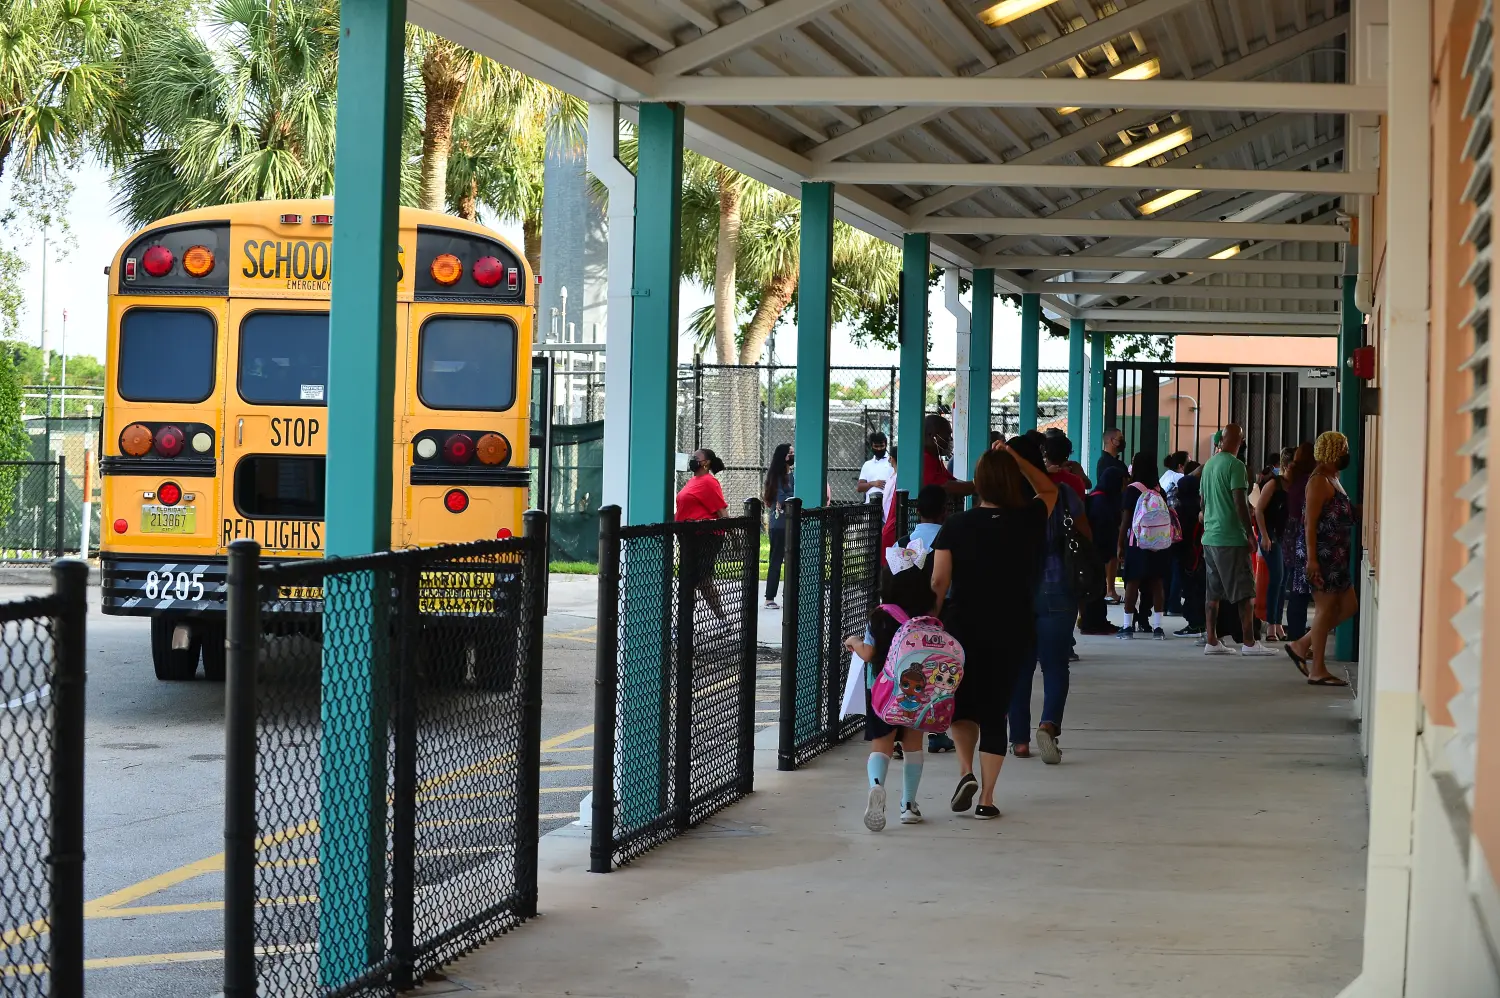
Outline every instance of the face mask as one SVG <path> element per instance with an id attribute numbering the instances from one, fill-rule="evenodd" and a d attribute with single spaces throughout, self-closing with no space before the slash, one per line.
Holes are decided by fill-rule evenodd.
<path id="1" fill-rule="evenodd" d="M 884 459 L 886 455 L 886 447 L 878 447 L 873 449 L 873 454 L 876 460 Z"/>
<path id="2" fill-rule="evenodd" d="M 1337 462 L 1336 466 L 1340 471 L 1345 470 L 1350 466 L 1350 455 L 1346 452 Z"/>
<path id="3" fill-rule="evenodd" d="M 793 467 L 795 463 L 795 459 L 794 455 L 789 454 L 786 459 L 786 464 L 788 468 Z"/>

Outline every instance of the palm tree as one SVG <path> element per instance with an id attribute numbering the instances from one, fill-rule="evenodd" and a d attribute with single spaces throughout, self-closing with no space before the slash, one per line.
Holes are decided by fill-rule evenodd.
<path id="1" fill-rule="evenodd" d="M 333 182 L 338 26 L 338 9 L 333 0 L 214 0 L 202 25 L 212 39 L 207 42 L 194 27 L 181 26 L 145 41 L 129 75 L 130 92 L 146 125 L 140 151 L 128 158 L 121 172 L 117 205 L 136 225 L 195 206 L 264 199 L 324 197 L 332 194 Z"/>
<path id="2" fill-rule="evenodd" d="M 143 41 L 162 31 L 185 24 L 185 0 L 0 0 L 0 172 L 16 153 L 23 172 L 74 160 L 89 145 L 112 161 L 134 146 L 138 123 L 125 84 L 126 66 L 134 60 Z"/>

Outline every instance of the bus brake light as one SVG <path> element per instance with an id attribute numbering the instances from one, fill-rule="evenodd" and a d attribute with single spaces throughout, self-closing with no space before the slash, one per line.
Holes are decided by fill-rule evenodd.
<path id="1" fill-rule="evenodd" d="M 173 253 L 163 245 L 154 245 L 146 250 L 143 256 L 142 264 L 148 275 L 159 278 L 167 275 L 172 268 L 174 261 Z"/>
<path id="2" fill-rule="evenodd" d="M 499 260 L 493 256 L 484 256 L 475 261 L 472 272 L 475 283 L 484 288 L 493 288 L 500 282 L 503 270 Z"/>
<path id="3" fill-rule="evenodd" d="M 443 447 L 444 458 L 448 463 L 458 465 L 468 463 L 474 454 L 474 444 L 471 437 L 463 433 L 455 433 L 448 436 L 445 441 Z"/>
<path id="4" fill-rule="evenodd" d="M 175 426 L 167 426 L 161 428 L 156 435 L 155 446 L 158 453 L 165 457 L 176 457 L 182 450 L 185 440 L 185 436 L 182 430 Z"/>

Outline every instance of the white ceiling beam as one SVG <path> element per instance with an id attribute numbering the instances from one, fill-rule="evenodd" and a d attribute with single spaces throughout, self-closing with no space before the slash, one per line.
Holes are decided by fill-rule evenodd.
<path id="1" fill-rule="evenodd" d="M 1349 232 L 1340 225 L 1309 225 L 1248 222 L 1220 222 L 1153 220 L 965 217 L 930 217 L 909 222 L 911 230 L 958 235 L 1000 236 L 1008 235 L 1055 236 L 1091 236 L 1188 239 L 1270 239 L 1314 242 L 1347 243 Z"/>
<path id="2" fill-rule="evenodd" d="M 977 75 L 988 78 L 1013 79 L 1029 76 L 1118 37 L 1193 0 L 1144 0 L 1128 8 L 1005 61 Z M 932 108 L 904 107 L 831 139 L 814 149 L 811 155 L 817 162 L 828 162 L 919 125 L 940 113 Z"/>
<path id="3" fill-rule="evenodd" d="M 1283 113 L 1384 113 L 1387 91 L 1384 87 L 1346 84 L 1172 80 L 1135 81 L 1107 79 L 1046 78 L 1000 79 L 981 77 L 858 77 L 726 76 L 713 78 L 681 77 L 658 80 L 652 93 L 655 100 L 705 106 L 894 106 L 910 108 L 998 107 L 1035 108 L 1067 106 L 1185 111 L 1259 111 Z"/>
<path id="4" fill-rule="evenodd" d="M 1086 329 L 1090 331 L 1163 335 L 1309 336 L 1337 336 L 1337 326 L 1299 323 L 1250 323 L 1204 322 L 1187 323 L 1165 322 L 1103 321 L 1105 320 L 1085 320 Z"/>
<path id="5" fill-rule="evenodd" d="M 1205 309 L 1136 309 L 1126 313 L 1110 308 L 1085 308 L 1080 315 L 1086 320 L 1112 320 L 1138 316 L 1142 321 L 1171 322 L 1268 323 L 1316 325 L 1332 324 L 1337 326 L 1341 314 L 1336 311 L 1322 313 L 1309 311 L 1279 312 L 1236 311 Z"/>
<path id="6" fill-rule="evenodd" d="M 986 258 L 981 265 L 1034 271 L 1097 273 L 1119 272 L 1300 275 L 1314 276 L 1341 275 L 1344 271 L 1342 262 L 1298 261 L 1184 258 L 1136 257 L 1082 257 L 1002 254 Z M 1126 289 L 1132 285 L 1121 283 Z"/>
<path id="7" fill-rule="evenodd" d="M 1339 301 L 1343 293 L 1337 288 L 1311 288 L 1258 285 L 1160 284 L 1134 284 L 1080 281 L 1045 281 L 1035 285 L 1032 290 L 1042 293 L 1099 295 L 1105 297 L 1126 297 L 1148 300 L 1179 299 L 1238 300 L 1245 299 L 1294 301 Z"/>
<path id="8" fill-rule="evenodd" d="M 795 27 L 833 8 L 846 4 L 849 0 L 780 0 L 668 51 L 645 64 L 646 69 L 659 77 L 670 78 L 700 68 L 781 31 Z"/>
<path id="9" fill-rule="evenodd" d="M 1376 194 L 1378 189 L 1378 175 L 1334 171 L 1213 169 L 1047 165 L 903 163 L 840 163 L 817 165 L 814 179 L 844 184 L 873 185 L 953 185 L 991 187 L 1026 187 L 1139 190 L 1148 188 L 1336 194 Z"/>

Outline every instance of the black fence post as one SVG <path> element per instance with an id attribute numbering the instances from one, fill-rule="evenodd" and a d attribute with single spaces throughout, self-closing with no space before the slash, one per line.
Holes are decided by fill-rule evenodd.
<path id="1" fill-rule="evenodd" d="M 798 643 L 800 588 L 802 504 L 800 499 L 792 498 L 784 504 L 785 537 L 783 612 L 778 757 L 778 771 L 795 770 Z"/>
<path id="2" fill-rule="evenodd" d="M 519 914 L 528 919 L 537 915 L 541 736 L 543 640 L 543 621 L 549 577 L 548 565 L 549 515 L 536 509 L 523 514 L 524 536 L 529 543 L 525 558 L 526 574 L 523 588 L 528 604 L 523 617 L 527 630 L 523 637 L 525 654 L 516 666 L 523 676 L 520 745 L 520 770 L 517 790 L 520 812 L 517 816 L 516 883 L 521 895 Z"/>
<path id="3" fill-rule="evenodd" d="M 616 801 L 614 786 L 618 687 L 618 648 L 621 560 L 621 511 L 618 505 L 608 505 L 599 510 L 598 578 L 594 754 L 593 758 L 590 871 L 604 874 L 612 870 Z"/>
<path id="4" fill-rule="evenodd" d="M 906 536 L 909 532 L 909 513 L 910 493 L 904 490 L 898 490 L 895 497 L 892 514 L 896 519 L 896 529 L 895 534 L 897 538 Z"/>
<path id="5" fill-rule="evenodd" d="M 229 545 L 227 572 L 228 588 L 226 625 L 224 883 L 224 998 L 255 998 L 257 991 L 255 956 L 255 912 L 257 897 L 255 885 L 257 824 L 256 813 L 256 674 L 260 637 L 259 544 L 243 538 Z"/>
<path id="6" fill-rule="evenodd" d="M 717 557 L 709 558 L 702 555 L 711 535 L 691 523 L 683 525 L 683 531 L 678 535 L 679 561 L 677 574 L 676 643 L 670 702 L 672 706 L 672 810 L 677 831 L 685 831 L 691 823 L 692 692 L 695 651 L 694 621 L 699 571 L 707 572 L 703 584 L 714 587 Z"/>
<path id="7" fill-rule="evenodd" d="M 408 557 L 395 565 L 393 572 L 396 591 L 394 610 L 394 655 L 396 700 L 393 719 L 394 759 L 393 770 L 391 884 L 391 950 L 394 985 L 401 990 L 415 985 L 412 975 L 415 962 L 415 842 L 417 778 L 417 650 L 420 637 L 420 567 L 417 561 Z"/>
<path id="8" fill-rule="evenodd" d="M 57 459 L 58 487 L 57 501 L 55 507 L 55 540 L 54 553 L 56 558 L 62 558 L 64 554 L 65 538 L 66 479 L 66 461 L 64 455 L 59 454 Z"/>
<path id="9" fill-rule="evenodd" d="M 848 653 L 843 647 L 844 542 L 847 522 L 839 509 L 831 510 L 825 528 L 832 534 L 828 539 L 830 558 L 827 618 L 828 642 L 825 652 L 824 671 L 827 675 L 826 684 L 826 721 L 827 743 L 831 746 L 838 744 L 840 727 L 839 714 L 842 698 L 842 687 L 839 680 L 841 674 L 840 663 Z"/>
<path id="10" fill-rule="evenodd" d="M 88 567 L 85 561 L 70 559 L 53 563 L 52 572 L 57 612 L 53 619 L 54 665 L 50 682 L 52 690 L 52 752 L 50 786 L 50 851 L 49 961 L 51 998 L 81 998 L 84 992 L 84 781 L 87 588 Z"/>
<path id="11" fill-rule="evenodd" d="M 750 522 L 746 532 L 741 594 L 742 650 L 742 665 L 739 689 L 739 735 L 737 773 L 741 776 L 741 792 L 749 793 L 753 791 L 756 689 L 758 674 L 758 594 L 762 504 L 761 499 L 752 497 L 744 502 L 745 513 Z"/>

